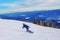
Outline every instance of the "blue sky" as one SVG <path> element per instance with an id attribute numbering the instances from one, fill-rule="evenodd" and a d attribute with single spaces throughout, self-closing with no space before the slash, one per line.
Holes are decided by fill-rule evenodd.
<path id="1" fill-rule="evenodd" d="M 21 1 L 22 2 L 25 0 L 0 0 L 0 3 L 9 3 Z"/>
<path id="2" fill-rule="evenodd" d="M 10 12 L 14 12 L 27 11 L 40 10 L 45 10 L 56 9 L 60 9 L 60 0 L 0 0 L 0 13 Z"/>

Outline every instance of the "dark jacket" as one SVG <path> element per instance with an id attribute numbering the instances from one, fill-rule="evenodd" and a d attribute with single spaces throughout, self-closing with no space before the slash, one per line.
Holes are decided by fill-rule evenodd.
<path id="1" fill-rule="evenodd" d="M 29 27 L 29 26 L 25 24 L 24 23 L 22 28 L 24 28 L 28 29 Z"/>

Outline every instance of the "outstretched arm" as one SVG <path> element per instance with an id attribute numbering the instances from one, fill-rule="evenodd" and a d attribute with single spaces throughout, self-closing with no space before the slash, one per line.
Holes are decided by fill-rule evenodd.
<path id="1" fill-rule="evenodd" d="M 23 25 L 22 30 L 24 27 L 24 22 Z"/>
<path id="2" fill-rule="evenodd" d="M 24 27 L 25 26 L 21 27 L 24 28 Z"/>

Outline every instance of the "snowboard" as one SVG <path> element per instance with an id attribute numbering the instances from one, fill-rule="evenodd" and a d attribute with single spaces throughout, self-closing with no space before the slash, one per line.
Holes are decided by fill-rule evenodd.
<path id="1" fill-rule="evenodd" d="M 33 31 L 31 31 L 29 30 L 29 31 L 26 32 L 33 33 Z"/>

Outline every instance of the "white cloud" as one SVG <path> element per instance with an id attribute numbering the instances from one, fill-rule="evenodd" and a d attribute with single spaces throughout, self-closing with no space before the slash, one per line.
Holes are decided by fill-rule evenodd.
<path id="1" fill-rule="evenodd" d="M 24 2 L 17 2 L 6 4 L 0 4 L 0 6 L 7 6 L 9 8 L 2 10 L 0 10 L 0 13 L 11 12 L 24 11 L 29 11 L 38 10 L 42 10 L 55 9 L 60 9 L 60 5 L 58 4 L 60 4 L 60 0 L 27 0 Z"/>

